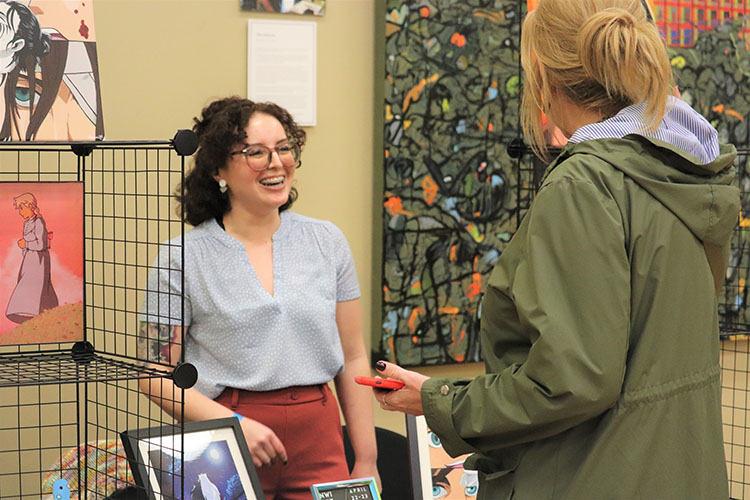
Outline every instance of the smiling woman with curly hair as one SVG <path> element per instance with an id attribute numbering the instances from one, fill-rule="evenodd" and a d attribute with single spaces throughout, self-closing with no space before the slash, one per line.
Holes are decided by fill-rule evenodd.
<path id="1" fill-rule="evenodd" d="M 357 459 L 351 477 L 378 477 L 371 397 L 368 391 L 354 383 L 354 375 L 370 374 L 362 333 L 359 300 L 360 292 L 351 251 L 343 234 L 335 225 L 288 211 L 297 195 L 293 185 L 306 137 L 287 111 L 277 105 L 233 97 L 211 103 L 193 125 L 200 142 L 193 169 L 186 175 L 179 199 L 184 209 L 184 220 L 196 227 L 184 235 L 184 289 L 180 274 L 171 272 L 183 265 L 181 237 L 164 245 L 150 278 L 144 307 L 139 346 L 142 357 L 158 363 L 176 364 L 184 348 L 185 358 L 199 369 L 196 387 L 185 391 L 184 416 L 188 421 L 233 416 L 239 419 L 267 498 L 310 499 L 310 484 L 350 478 L 344 453 L 338 404 L 327 384 L 333 379 Z M 172 394 L 171 382 L 144 382 L 140 388 L 171 414 L 175 410 L 161 394 Z M 182 328 L 186 328 L 184 346 L 179 343 Z"/>

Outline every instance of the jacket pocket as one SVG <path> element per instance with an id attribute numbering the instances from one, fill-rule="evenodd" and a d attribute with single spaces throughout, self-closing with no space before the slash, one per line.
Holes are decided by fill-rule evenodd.
<path id="1" fill-rule="evenodd" d="M 492 455 L 475 455 L 471 457 L 467 468 L 478 470 L 479 486 L 477 500 L 510 500 L 513 495 L 515 479 L 515 471 L 528 448 L 528 444 L 523 444 L 492 453 Z"/>
<path id="2" fill-rule="evenodd" d="M 514 470 L 507 470 L 503 471 L 499 471 L 487 474 L 479 471 L 479 484 L 477 500 L 511 500 L 513 495 L 514 477 Z"/>

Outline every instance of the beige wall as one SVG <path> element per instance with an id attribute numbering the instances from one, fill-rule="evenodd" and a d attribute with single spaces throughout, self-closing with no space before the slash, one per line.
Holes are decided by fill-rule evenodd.
<path id="1" fill-rule="evenodd" d="M 178 128 L 189 128 L 193 117 L 213 98 L 232 94 L 247 95 L 247 22 L 248 18 L 313 20 L 318 23 L 318 61 L 317 126 L 309 127 L 303 167 L 298 172 L 297 187 L 301 195 L 294 209 L 303 214 L 332 221 L 344 231 L 351 245 L 362 289 L 364 334 L 369 347 L 373 313 L 372 302 L 379 278 L 373 279 L 373 248 L 378 241 L 379 225 L 373 215 L 373 204 L 382 197 L 375 193 L 373 159 L 374 113 L 381 113 L 373 106 L 375 0 L 328 0 L 326 16 L 318 17 L 245 12 L 239 9 L 240 0 L 95 0 L 95 16 L 106 138 L 110 140 L 169 139 Z M 377 409 L 376 424 L 403 432 L 403 416 L 382 412 Z M 476 373 L 481 367 L 433 368 L 428 374 Z"/>

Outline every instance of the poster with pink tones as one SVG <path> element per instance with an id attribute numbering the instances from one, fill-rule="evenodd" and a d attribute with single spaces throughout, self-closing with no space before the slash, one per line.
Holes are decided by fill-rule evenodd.
<path id="1" fill-rule="evenodd" d="M 0 345 L 60 342 L 71 342 L 83 339 L 83 183 L 73 182 L 67 183 L 20 182 L 16 183 L 0 183 L 0 242 Z"/>
<path id="2" fill-rule="evenodd" d="M 93 0 L 0 0 L 0 140 L 27 141 L 79 141 L 103 139 L 104 134 L 93 9 Z"/>

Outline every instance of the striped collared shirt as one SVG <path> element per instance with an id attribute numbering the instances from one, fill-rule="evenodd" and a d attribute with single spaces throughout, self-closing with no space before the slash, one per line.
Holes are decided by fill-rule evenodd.
<path id="1" fill-rule="evenodd" d="M 589 140 L 609 138 L 621 138 L 631 134 L 635 134 L 653 138 L 666 142 L 694 156 L 702 163 L 711 163 L 719 154 L 719 144 L 717 131 L 707 120 L 684 101 L 670 96 L 664 118 L 658 129 L 652 133 L 647 133 L 644 129 L 642 117 L 647 105 L 646 102 L 626 107 L 613 117 L 603 121 L 583 126 L 572 135 L 568 142 L 577 143 Z"/>

